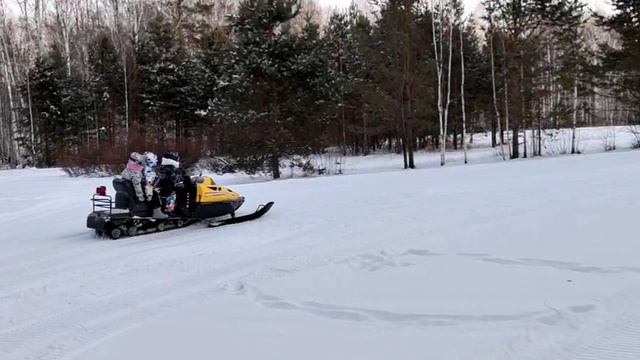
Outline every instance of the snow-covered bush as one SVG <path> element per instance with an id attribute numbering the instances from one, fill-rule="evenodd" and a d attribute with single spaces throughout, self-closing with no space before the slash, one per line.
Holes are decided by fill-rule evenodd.
<path id="1" fill-rule="evenodd" d="M 297 175 L 310 176 L 315 174 L 316 169 L 308 158 L 303 157 L 299 156 L 294 156 L 284 161 L 289 171 L 289 177 L 293 178 Z"/>
<path id="2" fill-rule="evenodd" d="M 120 168 L 109 165 L 94 165 L 92 166 L 71 166 L 62 168 L 65 173 L 71 177 L 108 177 L 120 173 Z"/>
<path id="3" fill-rule="evenodd" d="M 552 129 L 544 131 L 543 146 L 545 150 L 545 155 L 550 156 L 555 156 L 560 155 L 569 154 L 571 149 L 571 140 L 565 130 Z"/>
<path id="4" fill-rule="evenodd" d="M 639 149 L 640 147 L 640 125 L 630 125 L 628 131 L 633 137 L 630 148 L 634 149 Z"/>
<path id="5" fill-rule="evenodd" d="M 572 129 L 552 129 L 543 131 L 543 140 L 544 156 L 551 156 L 566 155 L 571 153 L 572 139 Z M 582 135 L 579 129 L 576 131 L 575 150 L 576 155 L 584 152 L 584 145 L 582 141 Z"/>
<path id="6" fill-rule="evenodd" d="M 312 156 L 310 160 L 317 171 L 318 175 L 338 175 L 342 174 L 344 170 L 345 158 L 339 151 L 332 151 Z"/>
<path id="7" fill-rule="evenodd" d="M 237 171 L 237 166 L 230 159 L 223 157 L 204 157 L 200 159 L 191 167 L 190 172 L 198 173 L 205 170 L 218 174 L 233 173 Z"/>
<path id="8" fill-rule="evenodd" d="M 605 152 L 616 150 L 615 133 L 615 128 L 612 128 L 608 127 L 603 131 L 599 133 L 599 138 Z"/>

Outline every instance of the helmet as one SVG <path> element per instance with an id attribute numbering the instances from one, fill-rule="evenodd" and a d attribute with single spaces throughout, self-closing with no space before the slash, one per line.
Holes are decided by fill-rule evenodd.
<path id="1" fill-rule="evenodd" d="M 143 164 L 145 159 L 144 160 L 144 156 L 136 152 L 134 152 L 130 154 L 129 160 L 141 164 Z"/>
<path id="2" fill-rule="evenodd" d="M 152 152 L 145 152 L 144 157 L 145 155 L 145 164 L 147 167 L 154 168 L 157 166 L 158 162 L 157 156 Z"/>
<path id="3" fill-rule="evenodd" d="M 164 154 L 163 155 L 161 163 L 163 165 L 174 166 L 175 168 L 179 168 L 180 166 L 180 158 L 178 153 L 176 152 L 168 152 Z"/>

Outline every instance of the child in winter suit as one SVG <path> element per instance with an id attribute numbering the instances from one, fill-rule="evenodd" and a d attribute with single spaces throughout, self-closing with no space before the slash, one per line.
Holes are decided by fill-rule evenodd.
<path id="1" fill-rule="evenodd" d="M 144 179 L 144 190 L 147 201 L 152 201 L 154 193 L 154 186 L 157 176 L 156 169 L 158 162 L 157 156 L 151 152 L 145 152 L 144 157 L 145 158 L 144 165 L 143 175 Z"/>
<path id="2" fill-rule="evenodd" d="M 131 181 L 137 198 L 140 202 L 145 202 L 145 194 L 143 188 L 143 171 L 145 167 L 144 165 L 145 159 L 144 155 L 140 154 L 136 152 L 132 152 L 130 156 L 127 164 L 124 170 L 121 175 L 124 179 Z"/>
<path id="3" fill-rule="evenodd" d="M 180 168 L 180 159 L 178 154 L 173 152 L 169 152 L 163 155 L 160 166 L 157 173 L 156 185 L 163 203 L 163 210 L 165 214 L 174 214 L 179 211 L 180 207 L 178 204 L 180 202 L 184 203 L 184 198 L 180 199 L 184 192 L 183 174 Z"/>

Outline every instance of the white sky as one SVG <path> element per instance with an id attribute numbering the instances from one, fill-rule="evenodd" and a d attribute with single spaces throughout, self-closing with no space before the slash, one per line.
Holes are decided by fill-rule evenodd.
<path id="1" fill-rule="evenodd" d="M 609 0 L 583 0 L 591 9 L 608 15 L 612 12 L 610 2 Z M 345 8 L 349 6 L 352 0 L 316 0 L 322 5 L 331 8 Z M 465 7 L 465 13 L 468 14 L 476 10 L 482 1 L 483 0 L 463 0 Z M 8 6 L 9 11 L 14 13 L 14 15 L 18 15 L 19 9 L 15 0 L 0 0 L 5 2 Z"/>
<path id="2" fill-rule="evenodd" d="M 349 6 L 352 0 L 317 0 L 321 6 L 325 6 L 331 8 L 345 8 Z M 463 0 L 465 5 L 465 9 L 466 13 L 468 13 L 476 9 L 478 5 L 483 1 L 481 0 Z"/>
<path id="3" fill-rule="evenodd" d="M 16 16 L 19 12 L 19 8 L 16 1 L 14 0 L 6 0 L 5 3 L 10 14 L 12 13 Z M 0 2 L 1 2 L 5 0 L 0 0 Z"/>
<path id="4" fill-rule="evenodd" d="M 591 9 L 606 14 L 611 14 L 611 4 L 609 0 L 583 0 Z M 332 8 L 336 7 L 339 8 L 344 8 L 348 7 L 352 0 L 317 0 L 322 6 L 326 6 Z M 465 7 L 465 13 L 468 14 L 477 10 L 482 1 L 483 0 L 463 0 Z"/>

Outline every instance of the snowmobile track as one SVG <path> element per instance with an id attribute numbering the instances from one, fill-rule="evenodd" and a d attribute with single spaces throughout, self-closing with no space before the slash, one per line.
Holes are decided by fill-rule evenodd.
<path id="1" fill-rule="evenodd" d="M 219 282 L 211 279 L 219 279 L 247 269 L 256 263 L 255 259 L 236 263 L 232 263 L 222 268 L 213 267 L 207 271 L 180 277 L 169 289 L 165 280 L 156 281 L 146 286 L 138 288 L 130 288 L 125 291 L 110 294 L 97 299 L 93 302 L 24 323 L 4 331 L 0 332 L 0 358 L 8 360 L 23 360 L 36 359 L 43 360 L 72 359 L 107 339 L 132 327 L 150 320 L 180 306 L 198 301 L 222 290 Z M 29 347 L 20 339 L 29 339 Z M 271 257 L 270 256 L 258 260 L 257 264 Z"/>

